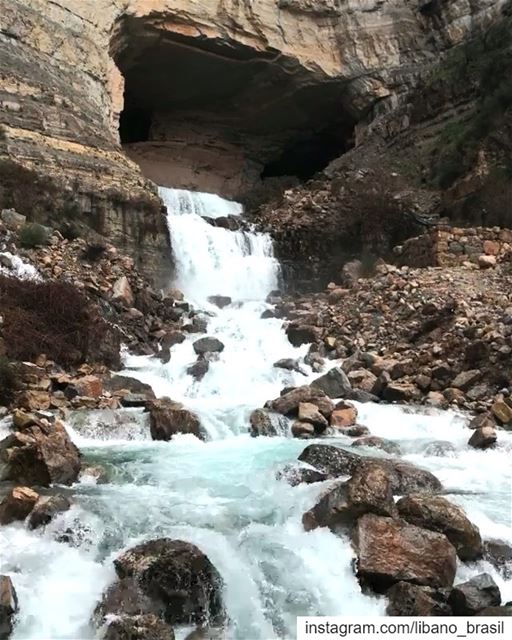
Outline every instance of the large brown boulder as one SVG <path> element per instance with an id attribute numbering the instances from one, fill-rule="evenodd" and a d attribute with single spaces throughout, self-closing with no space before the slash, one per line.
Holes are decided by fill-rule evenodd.
<path id="1" fill-rule="evenodd" d="M 213 623 L 221 621 L 224 617 L 222 601 L 222 579 L 217 570 L 204 553 L 193 544 L 179 540 L 163 538 L 143 543 L 127 551 L 114 561 L 116 571 L 120 579 L 134 578 L 144 595 L 161 605 L 163 618 L 170 624 L 201 624 L 207 621 Z"/>
<path id="2" fill-rule="evenodd" d="M 14 617 L 18 609 L 18 601 L 16 593 L 10 577 L 4 575 L 0 575 L 0 640 L 6 640 L 12 632 L 14 625 Z"/>
<path id="3" fill-rule="evenodd" d="M 352 524 L 354 520 L 365 513 L 374 513 L 387 516 L 396 516 L 397 512 L 393 499 L 390 478 L 383 468 L 377 465 L 367 465 L 356 470 L 349 482 L 337 485 L 323 494 L 313 508 L 304 514 L 302 521 L 306 530 L 326 526 L 335 531 L 339 528 Z"/>
<path id="4" fill-rule="evenodd" d="M 278 413 L 289 416 L 297 416 L 300 403 L 307 403 L 314 404 L 323 416 L 328 418 L 333 408 L 332 402 L 328 399 L 323 391 L 309 386 L 300 386 L 284 393 L 279 397 L 266 403 L 266 407 Z"/>
<path id="5" fill-rule="evenodd" d="M 367 586 L 378 592 L 384 592 L 396 582 L 404 581 L 433 588 L 450 587 L 453 583 L 456 571 L 456 551 L 444 534 L 425 530 L 402 521 L 366 513 L 357 522 L 355 533 L 355 544 L 357 551 L 357 574 L 363 586 Z"/>
<path id="6" fill-rule="evenodd" d="M 402 581 L 395 584 L 386 592 L 389 602 L 386 611 L 387 615 L 392 616 L 452 616 L 452 611 L 447 601 L 448 593 L 448 589 L 441 589 L 437 590 L 430 587 L 420 586 Z"/>
<path id="7" fill-rule="evenodd" d="M 175 640 L 174 630 L 170 626 L 153 614 L 145 614 L 147 615 L 132 616 L 115 619 L 108 625 L 105 635 L 103 636 L 104 640 Z"/>
<path id="8" fill-rule="evenodd" d="M 33 485 L 48 486 L 53 483 L 64 484 L 71 484 L 77 480 L 81 467 L 80 454 L 77 448 L 71 441 L 62 423 L 57 419 L 51 424 L 45 420 L 38 420 L 36 424 L 31 425 L 22 431 L 16 431 L 0 442 L 0 461 L 4 463 L 3 479 Z"/>
<path id="9" fill-rule="evenodd" d="M 147 406 L 150 414 L 150 429 L 152 440 L 171 440 L 173 436 L 179 433 L 186 434 L 190 434 L 202 439 L 204 438 L 199 418 L 193 413 L 183 407 L 180 403 L 174 402 L 168 398 L 163 398 L 149 402 Z"/>
<path id="10" fill-rule="evenodd" d="M 420 495 L 414 494 L 402 498 L 398 501 L 397 506 L 401 517 L 411 524 L 445 534 L 455 548 L 460 559 L 466 561 L 472 561 L 482 556 L 483 552 L 483 545 L 479 530 L 475 525 L 470 522 L 461 508 L 453 504 L 443 497 L 434 495 Z"/>
<path id="11" fill-rule="evenodd" d="M 9 491 L 0 504 L 0 525 L 6 525 L 18 520 L 24 520 L 32 510 L 39 497 L 38 493 L 27 487 L 17 486 Z"/>
<path id="12" fill-rule="evenodd" d="M 419 492 L 436 492 L 442 489 L 440 481 L 430 472 L 405 461 L 361 456 L 332 445 L 314 444 L 307 447 L 299 457 L 300 461 L 307 463 L 334 478 L 353 474 L 358 467 L 369 463 L 381 466 L 387 473 L 391 481 L 393 495 L 404 495 Z"/>
<path id="13" fill-rule="evenodd" d="M 470 616 L 475 615 L 479 612 L 488 607 L 495 607 L 501 605 L 501 596 L 499 588 L 490 575 L 486 573 L 482 573 L 461 584 L 456 585 L 451 592 L 449 600 L 455 615 L 466 616 Z"/>
<path id="14" fill-rule="evenodd" d="M 322 390 L 329 398 L 346 398 L 351 396 L 352 390 L 352 386 L 346 374 L 341 367 L 335 367 L 312 382 L 310 386 Z"/>

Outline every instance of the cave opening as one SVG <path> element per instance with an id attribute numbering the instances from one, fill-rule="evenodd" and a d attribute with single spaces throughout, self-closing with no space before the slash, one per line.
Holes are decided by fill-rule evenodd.
<path id="1" fill-rule="evenodd" d="M 119 122 L 119 136 L 122 145 L 127 144 L 141 142 L 147 142 L 150 138 L 150 134 L 152 118 L 152 110 L 135 107 L 129 107 L 125 102 L 125 106 L 120 115 Z"/>
<path id="2" fill-rule="evenodd" d="M 116 26 L 111 42 L 111 54 L 124 78 L 124 107 L 119 120 L 120 141 L 127 155 L 138 163 L 146 176 L 161 185 L 213 192 L 228 198 L 243 200 L 253 190 L 261 187 L 267 179 L 290 176 L 302 181 L 309 179 L 352 146 L 356 121 L 345 107 L 346 87 L 343 82 L 306 67 L 274 50 L 257 50 L 247 45 L 221 37 L 188 35 L 170 29 L 153 16 L 147 19 L 125 15 Z"/>

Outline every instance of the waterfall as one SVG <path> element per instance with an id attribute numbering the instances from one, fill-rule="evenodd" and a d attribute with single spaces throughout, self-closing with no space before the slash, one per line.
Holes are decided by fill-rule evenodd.
<path id="1" fill-rule="evenodd" d="M 90 476 L 73 487 L 73 507 L 42 530 L 30 531 L 19 523 L 0 528 L 0 572 L 12 575 L 20 601 L 20 618 L 12 640 L 96 640 L 102 636 L 89 621 L 102 592 L 116 579 L 111 561 L 122 551 L 143 540 L 164 536 L 191 541 L 206 553 L 222 575 L 227 616 L 226 640 L 293 640 L 298 615 L 382 616 L 387 602 L 381 597 L 363 594 L 351 568 L 353 553 L 348 537 L 337 536 L 324 528 L 305 533 L 301 519 L 328 483 L 292 487 L 275 475 L 283 466 L 294 462 L 307 443 L 286 436 L 251 438 L 248 433 L 248 413 L 278 395 L 284 386 L 308 383 L 313 374 L 305 367 L 306 376 L 271 366 L 280 358 L 303 358 L 308 347 L 295 348 L 288 342 L 280 319 L 260 317 L 271 306 L 264 301 L 278 283 L 279 269 L 269 236 L 251 231 L 228 231 L 203 219 L 242 215 L 242 207 L 212 195 L 160 189 L 167 208 L 176 274 L 175 283 L 207 322 L 206 334 L 220 339 L 225 347 L 199 383 L 186 372 L 196 357 L 192 344 L 203 334 L 192 334 L 172 348 L 170 361 L 164 365 L 157 357 L 125 356 L 126 373 L 151 384 L 158 396 L 169 396 L 197 412 L 208 435 L 206 443 L 184 435 L 166 443 L 147 440 L 147 416 L 135 409 L 120 423 L 106 412 L 75 416 L 69 430 L 84 455 L 84 464 L 103 467 L 108 477 L 107 484 L 96 484 Z M 449 499 L 464 507 L 485 536 L 512 541 L 510 525 L 510 453 L 504 448 L 482 452 L 468 448 L 463 418 L 447 411 L 428 414 L 398 407 L 358 404 L 359 418 L 373 434 L 394 439 L 402 447 L 404 458 L 434 471 L 452 494 Z M 488 562 L 460 565 L 457 581 L 487 570 L 502 589 L 503 602 L 512 598 L 512 581 L 505 581 Z M 442 458 L 424 453 L 427 444 L 440 439 L 453 443 L 456 454 Z M 220 309 L 208 299 L 216 295 L 230 296 L 232 303 Z M 512 434 L 502 433 L 500 439 L 512 447 Z M 184 640 L 188 630 L 177 628 L 176 640 Z M 350 446 L 350 440 L 340 435 L 335 443 Z M 71 543 L 58 541 L 71 534 Z"/>

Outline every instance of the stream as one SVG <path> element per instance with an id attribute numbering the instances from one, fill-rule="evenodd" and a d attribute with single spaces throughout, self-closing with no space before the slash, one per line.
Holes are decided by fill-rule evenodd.
<path id="1" fill-rule="evenodd" d="M 12 640 L 86 640 L 102 636 L 90 623 L 91 614 L 106 587 L 115 579 L 112 558 L 140 541 L 163 536 L 191 541 L 204 551 L 222 575 L 225 584 L 224 599 L 229 620 L 226 640 L 294 639 L 297 615 L 384 615 L 386 599 L 362 594 L 350 564 L 353 556 L 349 541 L 322 528 L 306 533 L 300 519 L 328 483 L 292 487 L 275 477 L 277 471 L 295 460 L 308 443 L 287 436 L 250 438 L 248 431 L 250 412 L 278 395 L 284 386 L 306 384 L 317 375 L 302 363 L 306 376 L 271 366 L 281 358 L 303 359 L 308 347 L 294 348 L 288 341 L 279 319 L 260 317 L 271 305 L 265 302 L 269 293 L 279 288 L 280 272 L 269 235 L 248 231 L 232 231 L 209 224 L 203 218 L 242 215 L 242 207 L 217 196 L 162 188 L 160 192 L 167 208 L 176 272 L 175 285 L 208 320 L 207 335 L 219 338 L 226 345 L 200 382 L 185 372 L 196 359 L 192 344 L 202 334 L 192 334 L 173 348 L 167 365 L 156 358 L 124 354 L 124 373 L 151 384 L 157 396 L 169 396 L 197 413 L 208 436 L 204 443 L 191 436 L 179 436 L 170 442 L 151 441 L 146 416 L 140 409 L 124 409 L 124 420 L 92 411 L 85 420 L 75 415 L 67 425 L 87 464 L 105 467 L 110 481 L 102 485 L 87 477 L 73 487 L 73 507 L 45 528 L 29 532 L 21 522 L 0 528 L 0 567 L 13 578 L 19 598 L 20 616 Z M 485 538 L 497 538 L 511 542 L 511 433 L 500 431 L 500 447 L 483 452 L 468 448 L 467 418 L 451 412 L 413 410 L 409 407 L 360 404 L 358 422 L 369 427 L 372 434 L 394 440 L 402 446 L 405 459 L 432 470 L 447 488 L 450 500 L 462 506 Z M 457 581 L 488 570 L 501 588 L 503 601 L 512 600 L 512 581 L 505 581 L 489 563 L 459 564 Z M 456 452 L 443 457 L 424 454 L 428 443 L 441 440 L 453 443 Z M 233 302 L 221 310 L 207 299 L 215 295 L 231 296 Z M 342 436 L 320 441 L 350 444 L 350 439 Z M 190 629 L 177 629 L 177 640 L 182 640 Z"/>

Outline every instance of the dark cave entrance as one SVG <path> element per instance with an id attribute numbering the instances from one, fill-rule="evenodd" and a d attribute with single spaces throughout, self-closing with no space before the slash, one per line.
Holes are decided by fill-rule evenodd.
<path id="1" fill-rule="evenodd" d="M 125 80 L 125 104 L 119 122 L 120 141 L 127 154 L 140 165 L 144 174 L 158 184 L 214 192 L 229 198 L 243 199 L 253 190 L 285 176 L 302 181 L 309 179 L 352 146 L 356 121 L 345 108 L 346 96 L 344 83 L 307 68 L 274 50 L 263 51 L 223 38 L 189 36 L 159 28 L 158 18 L 139 18 L 126 16 L 117 23 L 111 42 L 111 53 Z"/>
<path id="2" fill-rule="evenodd" d="M 126 100 L 125 106 L 120 115 L 119 126 L 119 133 L 121 144 L 127 144 L 139 142 L 147 142 L 150 138 L 150 134 L 152 118 L 152 110 L 128 106 L 128 100 Z"/>
<path id="3" fill-rule="evenodd" d="M 293 140 L 284 147 L 279 157 L 267 163 L 261 173 L 262 180 L 271 177 L 294 176 L 302 181 L 310 179 L 317 173 L 323 170 L 331 161 L 347 152 L 353 145 L 352 128 L 342 121 L 330 125 L 306 137 Z"/>

